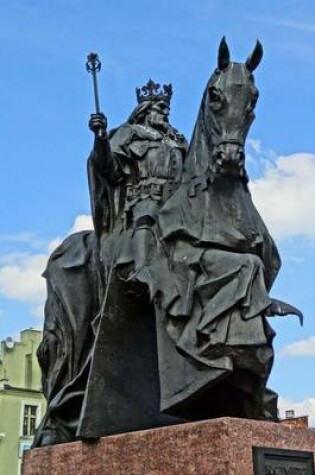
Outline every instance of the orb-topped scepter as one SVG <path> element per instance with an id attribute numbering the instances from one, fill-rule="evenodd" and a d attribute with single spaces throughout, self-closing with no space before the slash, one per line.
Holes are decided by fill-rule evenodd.
<path id="1" fill-rule="evenodd" d="M 86 68 L 88 72 L 92 74 L 93 79 L 94 91 L 95 104 L 96 114 L 99 114 L 100 112 L 99 96 L 98 89 L 97 78 L 97 74 L 101 69 L 101 63 L 99 59 L 98 54 L 94 53 L 90 53 L 87 57 Z"/>

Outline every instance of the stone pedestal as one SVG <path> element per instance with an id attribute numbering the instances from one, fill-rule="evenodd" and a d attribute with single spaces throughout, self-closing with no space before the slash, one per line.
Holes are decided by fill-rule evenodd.
<path id="1" fill-rule="evenodd" d="M 252 447 L 268 447 L 311 452 L 315 455 L 315 431 L 307 428 L 291 425 L 230 418 L 216 419 L 112 436 L 102 438 L 95 442 L 77 442 L 32 450 L 25 454 L 23 464 L 22 475 L 176 475 L 250 475 L 254 474 Z"/>

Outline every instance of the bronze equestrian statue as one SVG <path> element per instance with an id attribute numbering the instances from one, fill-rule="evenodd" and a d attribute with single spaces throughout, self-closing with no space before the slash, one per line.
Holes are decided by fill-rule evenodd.
<path id="1" fill-rule="evenodd" d="M 38 354 L 43 373 L 43 385 L 48 404 L 47 412 L 36 434 L 34 447 L 80 439 L 97 438 L 104 435 L 222 416 L 277 420 L 277 395 L 266 387 L 273 360 L 272 341 L 275 335 L 268 321 L 269 316 L 295 314 L 302 320 L 302 313 L 292 306 L 271 298 L 269 293 L 280 267 L 280 258 L 275 245 L 251 198 L 245 166 L 245 140 L 253 119 L 258 94 L 253 75 L 261 60 L 263 52 L 259 41 L 245 63 L 231 62 L 228 46 L 223 37 L 219 48 L 217 68 L 209 80 L 205 90 L 189 148 L 183 135 L 171 126 L 168 119 L 172 89 L 171 85 L 160 86 L 151 80 L 137 92 L 138 104 L 126 123 L 108 133 L 106 117 L 98 111 L 90 117 L 89 127 L 95 135 L 94 146 L 88 161 L 88 171 L 92 211 L 95 231 L 75 234 L 66 239 L 52 254 L 45 272 L 48 291 L 45 314 L 44 335 Z"/>

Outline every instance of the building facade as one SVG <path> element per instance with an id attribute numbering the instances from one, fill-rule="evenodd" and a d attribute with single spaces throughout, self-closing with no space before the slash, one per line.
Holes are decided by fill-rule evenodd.
<path id="1" fill-rule="evenodd" d="M 41 376 L 36 355 L 36 351 L 42 338 L 42 332 L 28 328 L 20 333 L 20 341 L 14 341 L 10 337 L 1 342 L 0 363 L 0 475 L 19 475 L 23 452 L 31 447 L 35 428 L 39 423 L 45 411 L 45 400 L 41 390 Z"/>

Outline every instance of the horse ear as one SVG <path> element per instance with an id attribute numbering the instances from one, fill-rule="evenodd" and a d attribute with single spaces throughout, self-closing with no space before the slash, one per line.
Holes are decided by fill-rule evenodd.
<path id="1" fill-rule="evenodd" d="M 263 48 L 258 39 L 255 46 L 255 47 L 252 53 L 248 58 L 245 63 L 247 68 L 250 72 L 254 71 L 258 66 L 260 63 L 263 56 Z"/>
<path id="2" fill-rule="evenodd" d="M 219 47 L 218 56 L 218 68 L 221 70 L 225 69 L 229 64 L 230 62 L 230 54 L 228 46 L 226 42 L 225 35 L 221 40 Z"/>

